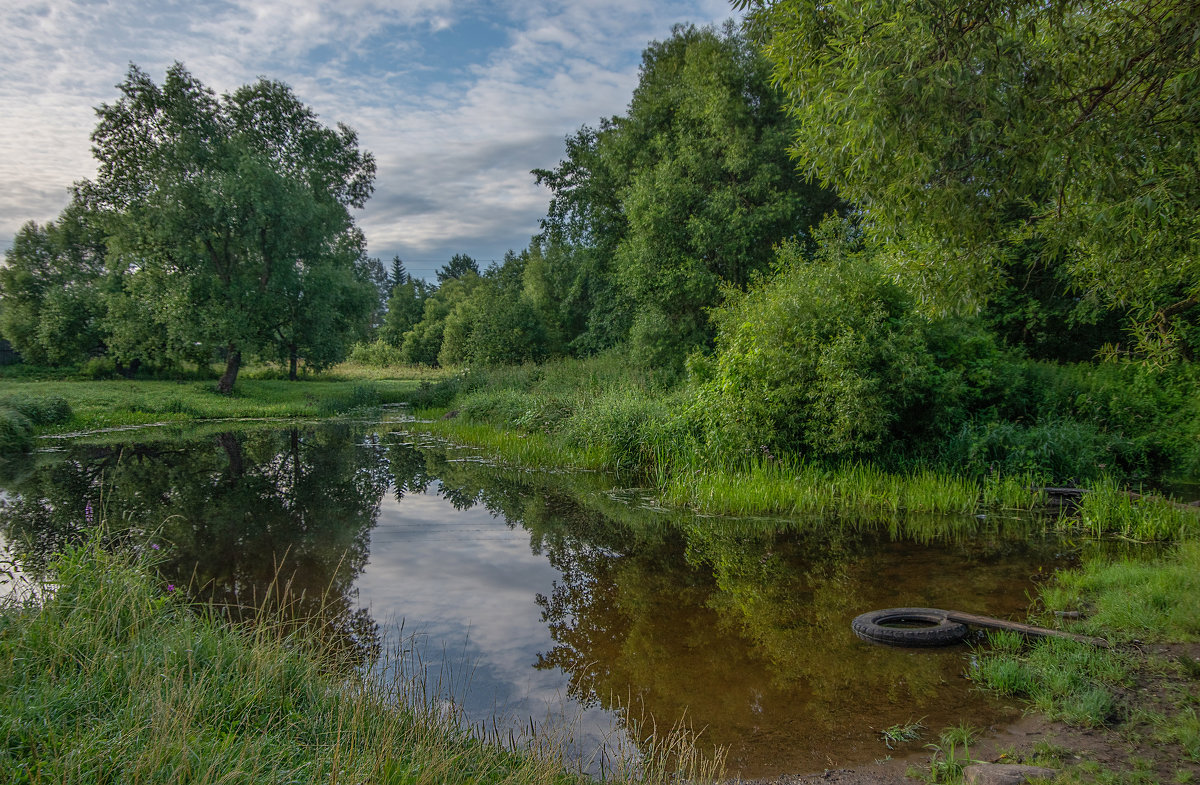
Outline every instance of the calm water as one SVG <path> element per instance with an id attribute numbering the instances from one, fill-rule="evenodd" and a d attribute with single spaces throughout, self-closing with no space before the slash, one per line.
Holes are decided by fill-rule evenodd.
<path id="1" fill-rule="evenodd" d="M 568 721 L 577 754 L 588 758 L 598 746 L 641 746 L 647 725 L 670 726 L 684 716 L 706 741 L 728 747 L 730 768 L 750 778 L 865 763 L 888 755 L 878 731 L 920 718 L 931 729 L 966 721 L 977 728 L 1007 722 L 1014 711 L 979 693 L 962 677 L 971 650 L 905 651 L 865 645 L 850 633 L 849 620 L 866 609 L 929 605 L 999 616 L 1022 616 L 1037 581 L 1067 559 L 1056 542 L 1020 534 L 1021 525 L 972 518 L 890 522 L 743 520 L 705 518 L 659 510 L 605 476 L 524 472 L 492 466 L 465 450 L 416 440 L 397 423 L 352 423 L 283 429 L 148 431 L 56 441 L 1 479 L 0 533 L 30 570 L 62 544 L 83 537 L 87 507 L 166 555 L 165 578 L 196 593 L 252 609 L 287 585 L 299 615 L 324 614 L 328 639 L 368 667 L 383 653 L 404 649 L 427 672 L 430 685 L 489 734 Z"/>

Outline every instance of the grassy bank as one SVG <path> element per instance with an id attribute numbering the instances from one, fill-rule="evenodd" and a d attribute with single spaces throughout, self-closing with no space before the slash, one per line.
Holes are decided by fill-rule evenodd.
<path id="1" fill-rule="evenodd" d="M 189 607 L 171 587 L 159 586 L 147 568 L 93 546 L 68 551 L 55 566 L 55 590 L 40 606 L 8 599 L 0 607 L 0 772 L 12 783 L 188 782 L 255 783 L 315 782 L 378 783 L 564 783 L 575 781 L 552 745 L 544 745 L 539 754 L 513 752 L 472 738 L 458 717 L 424 696 L 419 684 L 402 680 L 385 685 L 338 667 L 311 644 L 265 624 L 237 630 L 215 619 L 211 611 Z M 644 781 L 666 781 L 664 771 L 643 771 Z"/>
<path id="2" fill-rule="evenodd" d="M 1195 402 L 1177 400 L 1178 380 L 1153 377 L 1139 367 L 1015 363 L 1008 371 L 1019 396 L 954 430 L 923 442 L 890 444 L 867 456 L 835 457 L 795 452 L 763 435 L 763 442 L 732 438 L 740 426 L 714 413 L 693 379 L 634 368 L 620 356 L 604 355 L 583 360 L 559 360 L 539 365 L 462 371 L 413 393 L 412 402 L 434 421 L 451 411 L 454 419 L 427 424 L 428 430 L 488 449 L 501 459 L 530 465 L 568 465 L 616 472 L 629 482 L 657 487 L 667 503 L 716 514 L 749 515 L 967 513 L 999 509 L 1028 510 L 1045 501 L 1033 489 L 1047 485 L 1144 486 L 1151 478 L 1162 481 L 1189 471 L 1194 462 Z M 1104 529 L 1119 512 L 1114 508 L 1091 517 Z M 1136 526 L 1126 525 L 1125 536 L 1136 536 Z"/>
<path id="3" fill-rule="evenodd" d="M 358 407 L 400 401 L 417 389 L 420 383 L 417 379 L 314 381 L 289 382 L 284 380 L 244 379 L 239 381 L 233 395 L 227 396 L 217 393 L 212 382 L 139 380 L 75 381 L 71 380 L 25 381 L 0 379 L 0 402 L 10 398 L 61 399 L 69 408 L 69 415 L 52 424 L 36 428 L 36 433 L 59 433 L 142 424 L 230 418 L 318 417 L 327 416 Z"/>
<path id="4" fill-rule="evenodd" d="M 994 633 L 978 652 L 968 675 L 982 686 L 1004 696 L 1018 698 L 1040 714 L 1079 729 L 1082 734 L 1104 734 L 1113 753 L 1102 763 L 1093 756 L 1068 755 L 1069 747 L 1050 756 L 1053 764 L 1066 766 L 1056 781 L 1117 783 L 1194 782 L 1200 775 L 1200 690 L 1200 543 L 1194 539 L 1176 544 L 1155 558 L 1094 556 L 1077 569 L 1060 572 L 1040 593 L 1041 623 L 1106 638 L 1115 646 L 1104 650 L 1064 639 L 1042 639 L 1029 643 L 1013 633 Z"/>

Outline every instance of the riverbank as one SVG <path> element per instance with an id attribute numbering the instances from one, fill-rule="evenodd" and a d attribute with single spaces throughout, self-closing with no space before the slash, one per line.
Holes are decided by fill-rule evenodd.
<path id="1" fill-rule="evenodd" d="M 39 605 L 7 598 L 0 608 L 0 766 L 7 782 L 242 782 L 497 783 L 563 785 L 584 779 L 571 771 L 552 744 L 536 745 L 532 751 L 516 751 L 473 739 L 460 716 L 425 691 L 409 673 L 383 684 L 347 667 L 309 638 L 261 620 L 252 627 L 231 627 L 213 609 L 188 605 L 180 586 L 162 585 L 144 559 L 106 552 L 94 543 L 69 550 L 53 565 L 54 587 Z M 648 771 L 618 773 L 616 782 L 666 782 L 665 766 L 652 763 Z"/>
<path id="2" fill-rule="evenodd" d="M 56 402 L 55 416 L 43 420 L 31 417 L 30 435 L 57 434 L 160 423 L 177 423 L 240 418 L 311 418 L 332 416 L 349 410 L 405 401 L 424 386 L 445 374 L 419 369 L 394 369 L 386 377 L 375 370 L 346 365 L 315 378 L 304 378 L 296 382 L 276 378 L 254 378 L 254 369 L 243 376 L 230 396 L 218 393 L 212 380 L 105 379 L 0 377 L 0 409 L 8 402 Z M 258 371 L 264 377 L 273 375 L 267 371 Z"/>

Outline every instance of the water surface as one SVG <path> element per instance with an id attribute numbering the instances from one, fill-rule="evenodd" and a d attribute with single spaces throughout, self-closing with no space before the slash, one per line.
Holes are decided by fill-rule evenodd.
<path id="1" fill-rule="evenodd" d="M 49 553 L 85 536 L 87 508 L 140 547 L 159 547 L 165 580 L 202 596 L 241 607 L 246 614 L 286 592 L 296 617 L 322 617 L 317 632 L 362 667 L 372 667 L 382 652 L 405 649 L 428 671 L 430 683 L 479 727 L 499 736 L 533 725 L 571 723 L 575 753 L 591 760 L 595 747 L 644 747 L 651 727 L 669 727 L 684 716 L 707 743 L 727 747 L 731 769 L 750 778 L 872 762 L 889 754 L 878 733 L 887 726 L 919 720 L 932 730 L 962 722 L 981 728 L 1010 721 L 1014 710 L 974 689 L 963 676 L 971 651 L 966 645 L 932 652 L 890 649 L 859 642 L 849 630 L 849 619 L 866 610 L 899 606 L 933 606 L 997 616 L 1023 617 L 1036 583 L 1067 560 L 1063 547 L 1020 522 L 973 518 L 878 521 L 728 519 L 659 510 L 609 476 L 518 471 L 491 465 L 468 450 L 422 440 L 395 423 L 343 423 L 297 427 L 166 429 L 54 442 L 1 479 L 0 536 L 12 543 L 27 568 L 35 569 Z"/>

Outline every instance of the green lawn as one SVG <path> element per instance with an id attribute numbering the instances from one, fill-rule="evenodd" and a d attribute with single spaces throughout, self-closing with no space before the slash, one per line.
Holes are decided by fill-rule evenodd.
<path id="1" fill-rule="evenodd" d="M 243 379 L 239 381 L 232 396 L 217 394 L 212 381 L 109 380 L 105 381 L 25 381 L 0 379 L 0 401 L 13 395 L 37 397 L 62 396 L 71 407 L 72 417 L 65 422 L 40 429 L 40 433 L 60 433 L 129 425 L 229 418 L 276 418 L 328 416 L 357 407 L 401 401 L 421 384 L 418 379 L 332 380 L 309 380 L 295 381 Z"/>

